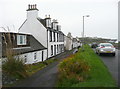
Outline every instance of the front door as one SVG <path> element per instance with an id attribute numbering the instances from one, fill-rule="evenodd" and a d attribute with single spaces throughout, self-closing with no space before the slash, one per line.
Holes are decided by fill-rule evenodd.
<path id="1" fill-rule="evenodd" d="M 54 45 L 54 55 L 56 55 L 56 45 Z"/>

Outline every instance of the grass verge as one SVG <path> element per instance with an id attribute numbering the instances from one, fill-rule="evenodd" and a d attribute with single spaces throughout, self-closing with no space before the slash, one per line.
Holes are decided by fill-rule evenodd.
<path id="1" fill-rule="evenodd" d="M 117 86 L 115 81 L 112 76 L 109 72 L 107 68 L 101 60 L 95 53 L 88 45 L 85 45 L 84 47 L 85 51 L 83 53 L 81 49 L 80 49 L 78 53 L 76 53 L 72 58 L 72 59 L 71 61 L 71 58 L 68 58 L 64 60 L 64 61 L 60 63 L 59 68 L 59 75 L 58 80 L 59 78 L 57 85 L 57 87 L 115 87 Z M 84 72 L 86 73 L 80 77 L 84 77 L 82 76 L 87 75 L 87 77 L 82 80 L 84 81 L 80 81 L 76 80 L 77 78 L 77 76 L 75 76 L 75 77 L 71 79 L 72 78 L 67 78 L 66 73 L 65 75 L 64 71 L 61 71 L 61 69 L 65 69 L 68 68 L 68 64 L 70 69 L 72 72 L 72 67 L 76 67 L 76 65 L 74 64 L 72 64 L 73 62 L 72 60 L 76 61 L 81 61 L 86 62 L 82 64 L 86 64 L 85 65 L 87 64 L 89 67 L 88 66 L 89 70 L 88 72 Z M 70 71 L 69 74 L 68 72 L 69 76 L 73 77 L 73 75 Z M 76 69 L 77 69 L 77 72 L 79 68 L 80 69 L 78 65 Z M 70 63 L 70 61 L 71 62 L 71 66 Z M 80 63 L 82 62 L 77 62 Z M 83 70 L 85 69 L 84 67 Z M 85 71 L 80 71 L 83 72 Z M 78 76 L 80 73 L 79 71 L 79 73 Z M 75 61 L 74 63 L 76 63 Z M 74 71 L 76 71 L 75 69 Z M 86 74 L 87 73 L 89 74 Z"/>

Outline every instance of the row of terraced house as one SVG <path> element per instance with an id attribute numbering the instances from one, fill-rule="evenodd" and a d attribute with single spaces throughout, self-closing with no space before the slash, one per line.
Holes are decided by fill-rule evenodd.
<path id="1" fill-rule="evenodd" d="M 71 50 L 74 48 L 78 48 L 76 47 L 80 46 L 80 42 L 78 38 L 73 38 L 70 32 L 67 36 L 62 32 L 61 27 L 58 23 L 57 20 L 53 19 L 53 21 L 50 16 L 51 15 L 46 15 L 44 19 L 38 17 L 38 11 L 36 4 L 34 5 L 28 5 L 27 14 L 27 18 L 24 22 L 20 27 L 16 33 L 12 32 L 0 32 L 0 36 L 1 46 L 2 49 L 0 50 L 2 54 L 1 56 L 5 58 L 7 54 L 6 53 L 6 48 L 8 44 L 9 40 L 10 37 L 11 39 L 12 47 L 16 54 L 24 60 L 26 64 L 30 64 L 40 62 L 55 56 L 65 51 L 66 50 Z"/>

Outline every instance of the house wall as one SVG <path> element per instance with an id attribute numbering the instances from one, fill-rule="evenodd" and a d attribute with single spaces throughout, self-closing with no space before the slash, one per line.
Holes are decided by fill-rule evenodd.
<path id="1" fill-rule="evenodd" d="M 72 39 L 66 36 L 65 37 L 65 42 L 64 43 L 66 51 L 67 50 L 72 50 L 73 46 Z"/>
<path id="2" fill-rule="evenodd" d="M 37 20 L 36 15 L 37 14 L 32 14 L 35 12 L 31 13 L 28 13 L 31 15 L 28 15 L 28 17 L 25 23 L 20 27 L 19 32 L 24 33 L 31 34 L 45 47 L 47 47 L 47 29 Z"/>
<path id="3" fill-rule="evenodd" d="M 57 33 L 55 33 L 55 40 L 56 40 L 54 43 L 53 39 L 54 41 L 54 34 L 52 31 L 52 42 L 49 41 L 49 30 L 47 35 L 47 27 L 43 26 L 43 22 L 42 24 L 37 18 L 38 18 L 38 10 L 27 10 L 27 19 L 21 27 L 20 26 L 19 32 L 24 33 L 30 34 L 34 36 L 44 47 L 48 48 L 48 54 L 45 56 L 48 56 L 48 58 L 54 56 L 64 51 L 64 41 L 61 41 L 61 37 L 63 36 L 59 35 L 59 40 L 60 40 L 58 43 L 57 40 Z M 53 55 L 51 55 L 51 45 L 53 45 Z M 55 28 L 54 30 L 58 31 L 57 27 L 56 26 L 56 30 Z M 57 50 L 57 45 L 59 46 L 58 48 L 60 49 Z M 51 26 L 49 27 L 48 25 L 48 27 L 53 30 L 54 29 L 50 28 Z M 55 22 L 56 25 L 57 26 L 57 22 Z M 55 46 L 56 44 L 56 48 L 55 50 Z M 51 20 L 51 18 L 48 19 Z M 57 52 L 59 50 L 59 51 L 57 54 Z M 48 36 L 48 41 L 47 39 Z M 55 52 L 56 49 L 56 54 Z M 50 22 L 51 24 L 51 21 Z"/>
<path id="4" fill-rule="evenodd" d="M 57 33 L 55 33 L 55 42 L 54 42 L 54 36 L 53 36 L 53 32 L 52 32 L 52 42 L 50 42 L 50 31 L 48 31 L 48 58 L 51 57 L 61 53 L 64 52 L 64 41 L 60 42 L 59 40 L 57 41 Z M 53 46 L 53 55 L 51 55 L 51 46 Z M 55 46 L 54 45 L 56 45 L 56 54 L 55 54 Z M 63 47 L 61 48 L 61 45 L 63 45 Z M 58 45 L 58 49 L 57 49 L 57 45 Z M 62 49 L 62 50 L 61 50 Z"/>
<path id="5" fill-rule="evenodd" d="M 31 64 L 39 62 L 42 62 L 42 51 L 43 51 L 43 60 L 44 62 L 47 58 L 47 50 L 41 50 L 40 51 L 36 51 L 32 52 L 19 55 L 19 57 L 25 61 L 25 55 L 27 60 L 25 63 L 26 64 Z M 36 54 L 36 60 L 35 57 L 35 52 Z"/>
<path id="6" fill-rule="evenodd" d="M 78 42 L 73 42 L 73 48 L 77 48 L 78 46 Z"/>

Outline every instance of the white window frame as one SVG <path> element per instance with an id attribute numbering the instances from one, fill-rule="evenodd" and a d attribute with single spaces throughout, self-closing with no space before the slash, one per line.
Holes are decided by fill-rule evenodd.
<path id="1" fill-rule="evenodd" d="M 17 35 L 17 45 L 26 45 L 27 44 L 27 40 L 26 37 L 27 39 L 26 35 Z M 21 36 L 22 38 L 22 43 L 20 42 L 21 40 Z"/>

